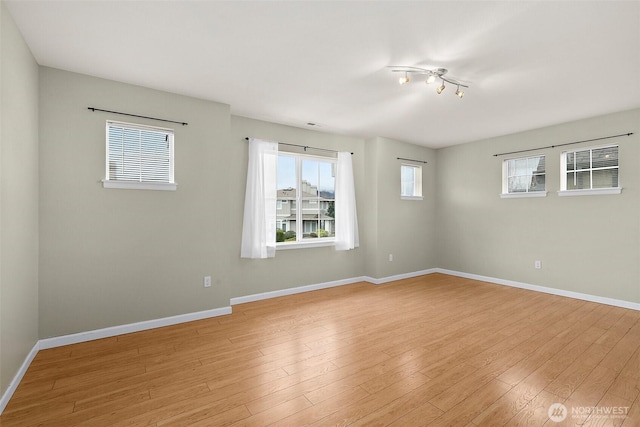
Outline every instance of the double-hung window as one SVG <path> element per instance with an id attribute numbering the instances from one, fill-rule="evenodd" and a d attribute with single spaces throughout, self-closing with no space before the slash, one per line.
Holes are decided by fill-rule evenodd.
<path id="1" fill-rule="evenodd" d="M 561 158 L 561 188 L 560 195 L 603 194 L 616 194 L 621 192 L 619 181 L 619 163 L 618 146 L 607 146 L 574 151 L 563 152 Z"/>
<path id="2" fill-rule="evenodd" d="M 408 164 L 401 164 L 401 199 L 408 200 L 423 200 L 422 191 L 422 167 L 420 166 Z"/>
<path id="3" fill-rule="evenodd" d="M 176 190 L 176 184 L 174 178 L 174 131 L 170 129 L 118 122 L 108 121 L 106 125 L 106 169 L 103 184 L 105 188 L 116 188 L 162 190 Z"/>
<path id="4" fill-rule="evenodd" d="M 527 197 L 546 196 L 546 160 L 544 155 L 540 155 L 523 158 L 508 159 L 503 161 L 502 197 Z"/>
<path id="5" fill-rule="evenodd" d="M 321 244 L 333 242 L 335 235 L 335 181 L 336 159 L 291 153 L 280 152 L 278 156 L 277 171 L 276 238 L 277 245 L 283 248 L 300 243 L 310 244 L 317 243 Z"/>

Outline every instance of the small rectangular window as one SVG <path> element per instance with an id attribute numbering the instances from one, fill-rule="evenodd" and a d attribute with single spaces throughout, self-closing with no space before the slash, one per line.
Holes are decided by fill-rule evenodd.
<path id="1" fill-rule="evenodd" d="M 544 155 L 521 158 L 509 159 L 503 161 L 503 169 L 502 192 L 503 196 L 542 196 L 546 195 L 546 161 Z"/>
<path id="2" fill-rule="evenodd" d="M 619 162 L 618 146 L 607 146 L 576 151 L 566 152 L 562 152 L 561 163 L 561 195 L 568 195 L 568 193 L 581 194 L 620 193 L 619 178 Z"/>
<path id="3" fill-rule="evenodd" d="M 105 188 L 157 189 L 162 190 L 176 190 L 174 178 L 174 133 L 172 129 L 161 128 L 125 123 L 108 121 L 106 125 L 106 177 L 103 183 Z"/>
<path id="4" fill-rule="evenodd" d="M 423 200 L 422 191 L 422 167 L 420 166 L 405 164 L 401 164 L 401 199 L 414 200 Z"/>

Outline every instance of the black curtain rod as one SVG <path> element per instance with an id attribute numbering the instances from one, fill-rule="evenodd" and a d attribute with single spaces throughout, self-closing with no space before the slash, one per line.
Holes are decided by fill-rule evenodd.
<path id="1" fill-rule="evenodd" d="M 520 153 L 540 150 L 559 147 L 576 144 L 587 142 L 597 141 L 625 136 L 629 136 L 633 135 L 633 132 L 628 133 L 615 135 L 597 138 L 585 140 L 559 144 L 537 148 L 507 152 L 492 155 L 495 157 L 512 154 L 516 154 Z"/>
<path id="2" fill-rule="evenodd" d="M 280 145 L 292 146 L 302 148 L 306 151 L 307 149 L 311 149 L 313 150 L 329 152 L 333 153 L 337 153 L 340 151 L 327 149 L 301 145 L 289 143 L 277 142 L 276 143 Z M 249 140 L 250 138 L 245 136 L 245 140 Z M 350 154 L 354 154 L 352 151 Z"/>
<path id="3" fill-rule="evenodd" d="M 402 160 L 416 162 L 427 164 L 428 163 L 427 161 L 412 159 L 397 157 L 397 160 Z"/>
<path id="4" fill-rule="evenodd" d="M 120 112 L 108 110 L 100 109 L 92 107 L 88 107 L 88 110 L 90 110 L 94 112 L 97 111 L 128 116 L 147 119 L 158 121 L 173 123 L 180 124 L 184 126 L 188 125 L 188 123 L 158 118 L 151 117 Z"/>

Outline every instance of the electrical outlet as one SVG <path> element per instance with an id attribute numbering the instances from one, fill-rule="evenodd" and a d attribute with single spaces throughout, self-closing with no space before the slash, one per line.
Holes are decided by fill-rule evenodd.
<path id="1" fill-rule="evenodd" d="M 389 254 L 388 257 L 388 261 L 391 262 L 393 261 L 393 254 Z"/>
<path id="2" fill-rule="evenodd" d="M 205 276 L 204 279 L 204 287 L 206 288 L 211 287 L 211 276 Z"/>
<path id="3" fill-rule="evenodd" d="M 537 269 L 541 269 L 542 267 L 541 262 L 540 260 L 536 260 L 535 262 L 534 260 L 534 268 Z"/>

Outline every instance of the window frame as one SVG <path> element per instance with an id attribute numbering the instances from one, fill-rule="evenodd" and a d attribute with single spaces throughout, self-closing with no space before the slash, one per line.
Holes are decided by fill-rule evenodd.
<path id="1" fill-rule="evenodd" d="M 500 195 L 501 198 L 517 198 L 546 197 L 548 193 L 546 177 L 547 177 L 546 170 L 546 154 L 538 154 L 524 157 L 516 157 L 508 159 L 504 159 L 502 162 L 502 191 Z M 545 186 L 544 190 L 536 191 L 529 191 L 528 186 L 526 191 L 522 192 L 509 192 L 509 161 L 528 160 L 534 158 L 540 158 L 541 156 L 545 161 Z M 533 174 L 532 171 L 531 177 L 543 174 Z"/>
<path id="2" fill-rule="evenodd" d="M 622 191 L 622 187 L 620 184 L 620 147 L 617 143 L 609 145 L 597 146 L 574 150 L 569 150 L 561 152 L 560 165 L 560 189 L 557 194 L 560 196 L 572 196 L 595 195 L 620 194 Z M 589 151 L 589 157 L 590 167 L 587 169 L 580 169 L 581 172 L 590 171 L 590 188 L 586 189 L 567 189 L 567 172 L 567 159 L 568 155 L 572 153 L 584 152 Z M 618 162 L 615 167 L 609 167 L 593 168 L 593 151 L 601 149 L 612 148 L 617 148 Z M 615 187 L 593 188 L 593 171 L 602 170 L 618 169 L 618 185 Z"/>
<path id="3" fill-rule="evenodd" d="M 337 169 L 337 158 L 334 157 L 322 156 L 285 151 L 279 151 L 278 156 L 287 156 L 295 159 L 296 182 L 296 198 L 292 199 L 293 203 L 286 203 L 292 207 L 291 210 L 296 212 L 296 225 L 295 229 L 296 235 L 296 241 L 288 242 L 276 242 L 276 250 L 284 250 L 330 246 L 335 246 L 335 236 L 310 238 L 304 240 L 304 220 L 302 220 L 302 213 L 304 209 L 303 198 L 301 189 L 302 187 L 302 163 L 304 159 L 324 162 L 332 164 L 332 168 Z M 335 181 L 334 183 L 334 198 L 335 196 Z M 318 202 L 317 206 L 321 206 Z"/>
<path id="4" fill-rule="evenodd" d="M 423 191 L 423 182 L 422 166 L 409 163 L 401 163 L 400 168 L 400 196 L 401 200 L 424 200 Z M 407 195 L 403 194 L 404 189 L 403 180 L 403 170 L 405 167 L 410 168 L 414 170 L 413 178 L 413 191 L 411 195 Z"/>
<path id="5" fill-rule="evenodd" d="M 158 190 L 165 191 L 175 191 L 177 188 L 174 175 L 175 165 L 175 158 L 174 145 L 175 133 L 174 129 L 133 123 L 123 122 L 111 120 L 107 120 L 105 127 L 105 178 L 102 180 L 103 188 L 116 189 Z M 110 150 L 109 139 L 111 127 L 119 127 L 125 129 L 137 130 L 161 133 L 167 135 L 167 142 L 169 146 L 169 168 L 167 181 L 141 181 L 110 179 L 110 165 L 109 160 Z M 140 159 L 140 165 L 144 164 Z"/>

